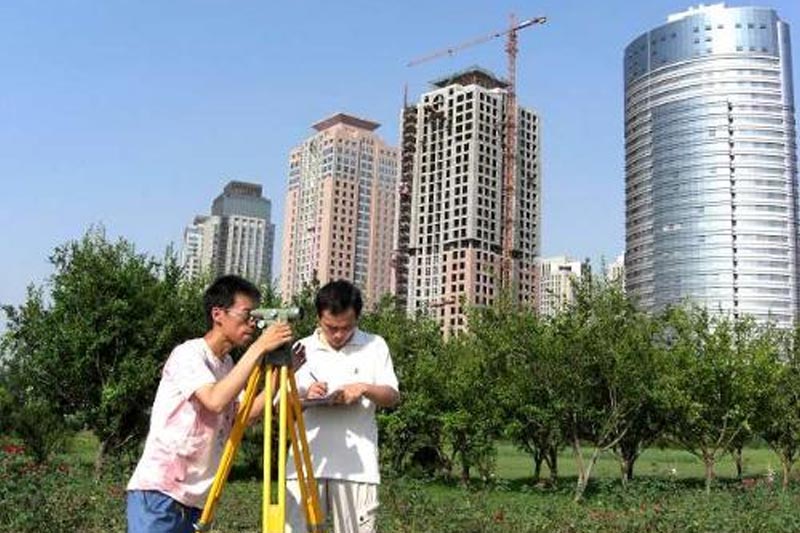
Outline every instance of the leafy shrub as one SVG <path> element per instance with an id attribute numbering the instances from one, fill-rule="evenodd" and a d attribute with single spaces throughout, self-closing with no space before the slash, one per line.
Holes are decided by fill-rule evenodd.
<path id="1" fill-rule="evenodd" d="M 104 531 L 120 531 L 124 529 L 124 485 L 110 480 L 94 480 L 88 468 L 55 461 L 37 462 L 21 444 L 5 440 L 0 446 L 0 504 L 0 532 L 18 533 L 52 531 L 79 531 L 88 533 Z"/>

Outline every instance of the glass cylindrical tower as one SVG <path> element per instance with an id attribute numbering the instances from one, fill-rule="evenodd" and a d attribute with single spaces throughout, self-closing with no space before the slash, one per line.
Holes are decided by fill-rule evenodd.
<path id="1" fill-rule="evenodd" d="M 625 48 L 626 251 L 626 288 L 646 311 L 690 301 L 716 311 L 752 315 L 758 320 L 789 326 L 796 316 L 798 299 L 797 161 L 789 28 L 772 9 L 753 7 L 729 7 L 718 3 L 669 16 L 667 23 L 636 38 Z"/>

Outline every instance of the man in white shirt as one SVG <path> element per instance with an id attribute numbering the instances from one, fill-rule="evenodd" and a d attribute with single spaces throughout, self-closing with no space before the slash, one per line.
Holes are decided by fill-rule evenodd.
<path id="1" fill-rule="evenodd" d="M 295 374 L 301 399 L 328 399 L 304 411 L 304 420 L 314 471 L 320 490 L 320 501 L 326 516 L 332 525 L 334 533 L 374 533 L 378 504 L 377 487 L 380 482 L 378 459 L 378 435 L 375 414 L 376 407 L 392 407 L 399 401 L 398 383 L 387 344 L 380 336 L 360 331 L 357 326 L 363 304 L 359 289 L 347 281 L 339 280 L 327 284 L 318 291 L 315 299 L 318 327 L 314 334 L 301 340 L 306 352 L 306 364 Z M 306 532 L 305 516 L 299 504 L 300 492 L 292 456 L 287 465 L 287 483 L 288 531 Z"/>

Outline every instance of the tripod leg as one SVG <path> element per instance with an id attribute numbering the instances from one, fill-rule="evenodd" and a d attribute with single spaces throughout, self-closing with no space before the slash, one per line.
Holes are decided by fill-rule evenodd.
<path id="1" fill-rule="evenodd" d="M 272 425 L 273 409 L 265 408 L 264 455 L 264 492 L 262 504 L 262 529 L 264 533 L 284 533 L 286 525 L 286 483 L 287 441 L 291 442 L 301 493 L 302 505 L 310 533 L 324 533 L 324 517 L 320 506 L 318 489 L 313 472 L 298 393 L 293 373 L 287 366 L 276 367 L 268 364 L 267 378 L 265 387 L 267 398 L 273 398 L 272 384 L 274 373 L 279 371 L 279 414 L 277 504 L 272 504 L 272 473 L 271 469 L 272 447 Z"/>
<path id="2" fill-rule="evenodd" d="M 263 373 L 261 365 L 257 365 L 252 371 L 245 390 L 244 400 L 238 411 L 229 437 L 226 443 L 219 465 L 200 518 L 194 529 L 198 531 L 207 531 L 214 517 L 215 509 L 228 476 L 236 453 L 240 444 L 242 436 L 247 426 L 247 420 L 256 397 L 257 387 Z"/>
<path id="3" fill-rule="evenodd" d="M 291 441 L 302 501 L 301 502 L 307 525 L 307 531 L 311 533 L 321 533 L 324 529 L 324 519 L 319 500 L 319 494 L 309 450 L 299 396 L 293 372 L 289 372 L 289 379 L 291 391 L 290 402 L 291 411 L 290 418 Z"/>
<path id="4" fill-rule="evenodd" d="M 262 530 L 266 533 L 269 513 L 269 508 L 272 497 L 272 474 L 271 465 L 272 443 L 273 413 L 274 407 L 271 402 L 274 395 L 272 383 L 273 383 L 272 375 L 277 369 L 271 365 L 268 365 L 267 377 L 265 387 L 268 400 L 271 405 L 265 407 L 264 423 L 263 464 L 263 477 L 264 481 L 262 503 Z"/>
<path id="5" fill-rule="evenodd" d="M 262 511 L 262 528 L 265 533 L 284 533 L 285 529 L 286 499 L 286 475 L 287 431 L 288 407 L 287 403 L 288 385 L 287 381 L 288 369 L 286 365 L 280 366 L 279 409 L 278 465 L 277 494 L 277 504 L 272 504 L 270 463 L 272 457 L 266 453 L 271 453 L 271 431 L 268 435 L 265 429 L 265 449 L 264 464 L 265 474 L 264 493 Z"/>

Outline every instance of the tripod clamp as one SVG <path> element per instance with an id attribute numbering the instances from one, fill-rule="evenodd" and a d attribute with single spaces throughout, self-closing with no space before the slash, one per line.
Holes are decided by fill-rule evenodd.
<path id="1" fill-rule="evenodd" d="M 286 366 L 291 368 L 293 362 L 292 358 L 293 346 L 289 342 L 271 352 L 267 353 L 263 360 L 263 365 L 271 365 L 278 367 Z"/>

